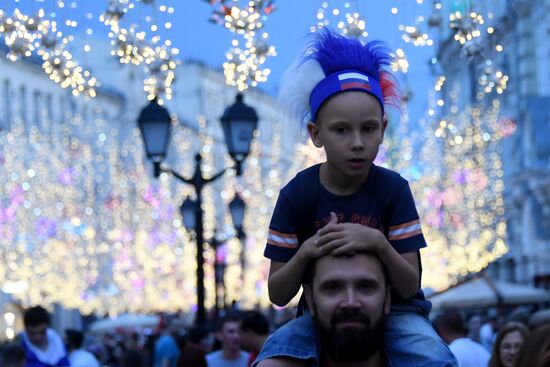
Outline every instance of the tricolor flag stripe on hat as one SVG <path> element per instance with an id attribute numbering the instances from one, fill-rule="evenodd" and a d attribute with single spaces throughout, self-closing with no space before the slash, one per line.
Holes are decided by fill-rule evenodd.
<path id="1" fill-rule="evenodd" d="M 338 75 L 338 79 L 341 81 L 346 81 L 350 79 L 357 79 L 369 82 L 369 78 L 366 75 L 354 72 L 347 72 Z"/>
<path id="2" fill-rule="evenodd" d="M 384 104 L 384 99 L 380 85 L 378 80 L 374 77 L 358 71 L 350 70 L 342 70 L 328 75 L 315 86 L 310 95 L 310 104 L 312 121 L 316 121 L 318 112 L 325 101 L 333 95 L 344 91 L 353 90 L 363 91 L 372 95 L 377 99 L 381 106 L 383 112 Z"/>
<path id="3" fill-rule="evenodd" d="M 369 83 L 369 79 L 366 75 L 358 73 L 352 72 L 343 73 L 338 75 L 338 79 L 340 83 L 341 90 L 355 89 L 359 88 L 362 89 L 371 90 L 371 87 Z"/>
<path id="4" fill-rule="evenodd" d="M 350 82 L 340 83 L 341 90 L 356 89 L 360 89 L 371 90 L 371 86 L 368 84 L 364 82 L 360 81 L 352 81 Z"/>

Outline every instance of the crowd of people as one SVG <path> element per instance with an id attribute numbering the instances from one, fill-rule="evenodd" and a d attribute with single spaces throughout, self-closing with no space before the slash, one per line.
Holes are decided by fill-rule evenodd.
<path id="1" fill-rule="evenodd" d="M 75 329 L 66 329 L 62 337 L 50 327 L 50 317 L 48 311 L 39 306 L 28 308 L 24 315 L 24 330 L 16 341 L 1 347 L 0 367 L 41 367 L 50 366 L 105 367 L 205 367 L 298 366 L 304 363 L 278 357 L 279 350 L 264 351 L 268 357 L 255 363 L 257 357 L 274 331 L 292 327 L 288 322 L 280 326 L 273 323 L 273 318 L 258 310 L 234 310 L 219 319 L 216 324 L 209 327 L 186 325 L 178 315 L 171 315 L 163 319 L 164 330 L 147 335 L 134 333 L 104 334 L 102 339 Z M 323 360 L 352 360 L 370 362 L 358 366 L 391 366 L 384 345 L 384 326 L 390 314 L 391 288 L 379 260 L 371 254 L 363 253 L 348 257 L 323 256 L 309 272 L 305 287 L 305 295 L 319 339 L 319 348 L 302 358 L 311 366 L 315 366 L 317 355 Z M 506 314 L 483 316 L 479 313 L 470 313 L 467 318 L 463 312 L 455 310 L 437 311 L 433 320 L 433 327 L 456 358 L 459 367 L 550 367 L 550 308 L 533 312 L 520 308 Z M 305 331 L 291 342 L 298 346 L 312 336 Z M 432 358 L 426 354 L 426 363 Z M 324 363 L 320 366 L 338 366 Z M 413 343 L 405 348 L 415 348 Z"/>
<path id="2" fill-rule="evenodd" d="M 65 329 L 63 337 L 51 327 L 50 316 L 47 310 L 39 305 L 24 311 L 24 331 L 18 336 L 16 341 L 0 346 L 0 367 L 45 367 L 49 366 L 98 367 L 208 367 L 216 366 L 243 367 L 251 366 L 272 329 L 276 327 L 262 312 L 254 310 L 246 311 L 233 310 L 222 317 L 213 325 L 205 326 L 186 325 L 178 315 L 167 315 L 161 323 L 162 331 L 155 330 L 146 333 L 128 332 L 129 329 L 103 333 L 99 335 L 73 329 Z"/>

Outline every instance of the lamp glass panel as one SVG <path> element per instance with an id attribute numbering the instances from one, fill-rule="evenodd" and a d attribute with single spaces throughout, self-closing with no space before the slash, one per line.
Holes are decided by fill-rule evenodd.
<path id="1" fill-rule="evenodd" d="M 150 121 L 152 122 L 143 123 L 141 126 L 144 139 L 148 156 L 162 156 L 166 155 L 167 142 L 169 135 L 170 124 L 163 121 Z"/>
<path id="2" fill-rule="evenodd" d="M 253 121 L 240 120 L 230 121 L 230 136 L 227 142 L 228 144 L 229 153 L 232 154 L 247 155 L 250 149 L 250 143 L 253 137 L 254 130 L 257 124 Z"/>
<path id="3" fill-rule="evenodd" d="M 239 198 L 235 198 L 230 204 L 230 209 L 233 222 L 234 226 L 238 229 L 242 228 L 244 218 L 245 206 L 243 201 Z"/>
<path id="4" fill-rule="evenodd" d="M 180 208 L 181 216 L 182 214 L 184 224 L 187 229 L 194 230 L 196 227 L 196 203 L 190 199 L 186 199 Z"/>

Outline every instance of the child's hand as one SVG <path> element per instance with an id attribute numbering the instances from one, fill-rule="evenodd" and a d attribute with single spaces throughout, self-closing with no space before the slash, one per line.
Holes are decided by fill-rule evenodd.
<path id="1" fill-rule="evenodd" d="M 383 245 L 383 233 L 376 229 L 359 224 L 353 223 L 337 223 L 336 214 L 331 212 L 331 221 L 315 235 L 319 237 L 318 242 L 321 245 L 319 251 L 323 253 L 331 253 L 334 255 L 338 255 L 346 253 L 353 253 L 359 251 L 371 251 L 376 252 L 380 251 Z"/>
<path id="2" fill-rule="evenodd" d="M 322 242 L 321 244 L 320 239 L 319 230 L 316 234 L 309 238 L 300 246 L 298 250 L 297 255 L 301 256 L 304 260 L 308 260 L 317 258 L 326 254 L 332 250 L 330 248 L 326 248 L 321 246 Z M 334 213 L 332 213 L 331 218 L 327 226 L 334 225 L 338 223 L 338 219 Z"/>

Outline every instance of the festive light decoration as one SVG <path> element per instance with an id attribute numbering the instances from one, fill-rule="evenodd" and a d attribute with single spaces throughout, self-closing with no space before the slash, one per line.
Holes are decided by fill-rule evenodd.
<path id="1" fill-rule="evenodd" d="M 502 94 L 506 90 L 509 77 L 500 70 L 495 69 L 494 64 L 491 60 L 487 59 L 481 66 L 481 75 L 478 80 L 478 84 L 480 85 L 481 89 L 476 96 L 478 100 L 482 100 L 485 96 L 485 95 L 491 93 L 494 89 L 497 94 Z"/>
<path id="2" fill-rule="evenodd" d="M 316 17 L 318 22 L 316 27 L 312 27 L 311 31 L 327 26 L 332 25 L 340 31 L 343 34 L 359 39 L 363 41 L 368 37 L 368 33 L 366 30 L 366 21 L 362 18 L 357 9 L 353 9 L 350 2 L 345 2 L 343 5 L 345 11 L 341 11 L 337 4 L 330 4 L 325 1 L 317 11 Z"/>
<path id="3" fill-rule="evenodd" d="M 449 14 L 449 26 L 454 33 L 454 38 L 462 47 L 463 55 L 472 58 L 481 53 L 483 47 L 483 43 L 480 37 L 482 33 L 481 34 L 480 26 L 484 24 L 484 19 L 482 15 L 473 11 L 469 12 L 465 17 L 461 12 L 457 11 L 454 13 Z"/>
<path id="4" fill-rule="evenodd" d="M 99 84 L 89 71 L 80 66 L 68 49 L 68 45 L 74 37 L 63 37 L 62 32 L 58 31 L 56 22 L 45 18 L 44 10 L 40 9 L 34 17 L 23 13 L 16 7 L 11 17 L 7 17 L 3 11 L 0 14 L 0 35 L 4 35 L 5 42 L 8 49 L 7 58 L 14 62 L 24 57 L 29 57 L 35 52 L 42 57 L 44 70 L 54 82 L 58 83 L 63 88 L 70 87 L 74 95 L 84 94 L 89 97 L 94 97 L 96 93 L 95 89 Z"/>
<path id="5" fill-rule="evenodd" d="M 106 25 L 110 27 L 109 34 L 113 48 L 111 54 L 118 57 L 121 64 L 132 64 L 138 66 L 143 66 L 146 74 L 144 81 L 144 90 L 147 94 L 147 99 L 152 100 L 156 98 L 160 104 L 164 104 L 164 99 L 170 100 L 172 96 L 172 85 L 175 79 L 175 72 L 178 62 L 175 57 L 180 51 L 172 46 L 171 40 L 165 40 L 163 44 L 159 35 L 155 34 L 148 40 L 145 30 L 138 30 L 139 26 L 133 23 L 127 28 L 123 27 L 120 20 L 126 13 L 135 7 L 134 3 L 129 0 L 110 0 L 107 9 L 100 19 Z M 173 13 L 173 8 L 160 5 L 158 11 Z M 158 25 L 153 24 L 150 29 L 154 34 L 158 29 Z M 153 5 L 155 1 L 140 1 L 145 5 Z"/>
<path id="6" fill-rule="evenodd" d="M 399 25 L 399 30 L 403 32 L 402 37 L 403 41 L 408 42 L 406 43 L 411 43 L 415 46 L 432 46 L 434 41 L 430 39 L 428 34 L 421 31 L 417 25 L 411 25 L 407 26 L 403 25 Z"/>
<path id="7" fill-rule="evenodd" d="M 164 173 L 159 180 L 149 179 L 144 164 L 142 143 L 137 127 L 128 134 L 125 130 L 128 125 L 117 116 L 112 120 L 105 120 L 105 111 L 95 103 L 87 115 L 80 114 L 80 109 L 68 109 L 67 119 L 52 131 L 42 131 L 34 127 L 29 137 L 25 131 L 23 121 L 16 113 L 8 131 L 0 132 L 0 169 L 2 201 L 0 205 L 0 279 L 5 285 L 23 281 L 27 286 L 25 293 L 14 295 L 26 305 L 60 303 L 67 307 L 77 307 L 84 313 L 95 311 L 99 313 L 144 312 L 193 310 L 195 298 L 188 295 L 195 293 L 195 244 L 183 226 L 176 199 L 195 194 L 190 186 L 177 184 Z M 226 240 L 226 300 L 239 300 L 244 307 L 252 307 L 259 302 L 267 307 L 269 303 L 266 285 L 267 268 L 262 253 L 271 212 L 279 189 L 295 171 L 290 171 L 282 158 L 282 123 L 270 120 L 270 135 L 253 142 L 241 182 L 231 173 L 203 191 L 206 238 L 212 238 L 216 229 Z M 199 117 L 200 133 L 176 123 L 173 133 L 174 169 L 187 176 L 192 175 L 194 154 L 202 147 L 204 174 L 216 172 L 224 163 L 228 167 L 232 161 L 221 144 L 208 135 L 213 127 L 206 124 L 206 119 Z M 232 198 L 237 188 L 248 205 L 244 225 L 247 239 L 243 245 L 235 238 L 227 204 Z M 207 308 L 213 305 L 214 275 L 208 264 L 213 264 L 214 251 L 209 247 L 205 254 L 206 261 Z M 53 122 L 48 120 L 47 111 L 43 111 L 34 126 L 52 126 Z M 244 245 L 247 269 L 243 275 L 239 259 Z"/>
<path id="8" fill-rule="evenodd" d="M 398 48 L 395 53 L 394 56 L 394 61 L 391 66 L 392 70 L 395 72 L 399 71 L 405 74 L 408 72 L 409 64 L 404 51 L 400 48 Z"/>
<path id="9" fill-rule="evenodd" d="M 105 11 L 100 17 L 100 21 L 106 25 L 116 29 L 118 28 L 118 24 L 123 15 L 128 11 L 127 7 L 129 3 L 129 0 L 110 0 Z"/>
<path id="10" fill-rule="evenodd" d="M 27 284 L 27 294 L 15 295 L 28 304 L 57 302 L 89 312 L 109 313 L 187 309 L 196 307 L 189 295 L 195 292 L 194 244 L 181 222 L 174 198 L 195 195 L 189 187 L 177 185 L 163 173 L 158 181 L 149 181 L 143 163 L 141 140 L 136 129 L 127 135 L 113 127 L 115 122 L 106 119 L 97 105 L 92 119 L 73 110 L 66 121 L 57 121 L 58 133 L 49 135 L 34 128 L 25 134 L 21 117 L 15 115 L 8 131 L 0 132 L 0 189 L 5 200 L 0 203 L 0 281 L 7 284 Z M 381 148 L 377 163 L 396 169 L 410 180 L 429 247 L 423 251 L 424 285 L 437 289 L 445 288 L 462 275 L 479 270 L 506 251 L 502 172 L 497 142 L 515 132 L 516 124 L 511 118 L 501 115 L 499 95 L 506 91 L 508 78 L 497 65 L 495 55 L 487 55 L 477 69 L 478 99 L 487 105 L 459 106 L 457 86 L 451 85 L 446 75 L 436 77 L 427 112 L 418 129 L 411 129 L 406 104 L 398 122 L 391 121 L 385 145 Z M 310 143 L 299 145 L 290 167 L 281 162 L 283 125 L 277 120 L 270 138 L 253 142 L 242 181 L 229 173 L 218 185 L 204 189 L 205 235 L 211 239 L 218 230 L 228 238 L 225 247 L 227 300 L 239 299 L 244 307 L 269 304 L 265 282 L 268 270 L 262 255 L 270 215 L 279 189 L 297 170 L 323 159 L 321 152 Z M 263 68 L 264 61 L 275 53 L 263 28 L 267 16 L 275 9 L 272 2 L 252 1 L 238 8 L 233 1 L 208 1 L 216 8 L 211 19 L 236 35 L 224 66 L 228 82 L 241 90 L 266 80 L 270 70 Z M 144 87 L 149 99 L 170 96 L 178 54 L 168 40 L 162 42 L 151 26 L 152 37 L 139 25 L 123 26 L 137 2 L 111 0 L 101 20 L 110 27 L 114 53 L 121 62 L 146 68 Z M 44 68 L 53 80 L 80 93 L 91 93 L 98 82 L 75 61 L 68 49 L 72 38 L 62 35 L 55 20 L 40 16 L 8 15 L 0 10 L 0 32 L 4 38 L 16 31 L 16 57 L 24 57 L 29 47 L 43 58 Z M 191 176 L 193 155 L 201 148 L 205 173 L 216 172 L 218 167 L 231 165 L 230 159 L 220 153 L 203 116 L 198 116 L 199 133 L 176 123 L 172 144 L 181 160 L 169 164 L 178 172 Z M 246 200 L 248 213 L 244 223 L 247 240 L 242 243 L 233 237 L 230 214 L 224 209 L 237 191 Z M 351 5 L 336 14 L 327 7 L 321 20 L 343 15 L 341 32 L 357 37 L 367 37 L 366 20 L 359 24 L 359 17 L 345 18 Z M 466 30 L 454 12 L 455 32 L 463 37 L 463 56 L 486 56 L 477 50 L 484 38 Z M 418 17 L 414 26 L 400 26 L 404 41 L 416 46 L 431 45 L 430 38 L 421 31 L 424 18 Z M 213 305 L 213 249 L 205 251 L 207 306 Z M 394 70 L 406 73 L 409 65 L 403 49 L 397 49 Z M 442 18 L 428 17 L 428 26 L 439 27 Z M 467 17 L 478 29 L 484 16 Z M 140 0 L 143 5 L 163 7 L 153 0 Z M 247 269 L 240 266 L 241 251 L 245 256 Z M 441 2 L 434 1 L 433 11 L 441 11 Z M 502 45 L 495 45 L 495 52 L 502 51 Z M 40 121 L 46 127 L 54 121 Z M 487 36 L 496 31 L 489 26 Z M 34 37 L 30 45 L 24 37 Z"/>
<path id="11" fill-rule="evenodd" d="M 267 37 L 267 32 L 258 40 L 247 41 L 245 49 L 239 48 L 239 41 L 235 38 L 232 43 L 234 47 L 226 53 L 227 60 L 223 65 L 227 85 L 236 86 L 239 91 L 247 90 L 249 83 L 253 88 L 260 82 L 266 82 L 270 73 L 270 69 L 262 67 L 268 56 L 275 56 L 276 54 L 274 46 L 269 46 L 266 41 Z"/>
<path id="12" fill-rule="evenodd" d="M 30 57 L 34 49 L 34 36 L 27 27 L 29 22 L 32 26 L 32 30 L 37 30 L 34 25 L 35 19 L 21 13 L 19 9 L 15 9 L 13 15 L 5 20 L 5 24 L 0 30 L 1 32 L 3 28 L 6 32 L 5 41 L 9 49 L 7 56 L 13 63 L 22 57 Z"/>
<path id="13" fill-rule="evenodd" d="M 243 91 L 250 86 L 255 87 L 259 82 L 266 82 L 271 70 L 263 66 L 268 57 L 276 56 L 275 47 L 268 44 L 269 37 L 268 32 L 262 31 L 266 18 L 275 10 L 274 1 L 252 0 L 242 7 L 234 5 L 229 6 L 227 1 L 213 1 L 209 3 L 214 7 L 210 21 L 223 26 L 233 33 L 235 37 L 232 41 L 232 46 L 226 54 L 226 61 L 223 65 L 224 73 L 228 85 L 236 86 L 239 91 Z M 244 49 L 240 46 L 244 44 Z"/>
<path id="14" fill-rule="evenodd" d="M 428 26 L 432 28 L 438 27 L 442 24 L 443 20 L 442 16 L 441 15 L 442 4 L 440 0 L 434 0 L 432 6 L 432 12 L 429 17 L 428 20 Z"/>
<path id="15" fill-rule="evenodd" d="M 203 0 L 210 4 L 213 8 L 210 21 L 217 24 L 222 25 L 234 32 L 240 31 L 241 35 L 251 30 L 263 28 L 262 20 L 273 12 L 276 8 L 273 1 L 256 0 L 248 2 L 248 7 L 241 10 L 238 6 L 227 4 L 230 3 L 235 4 L 236 0 Z"/>

